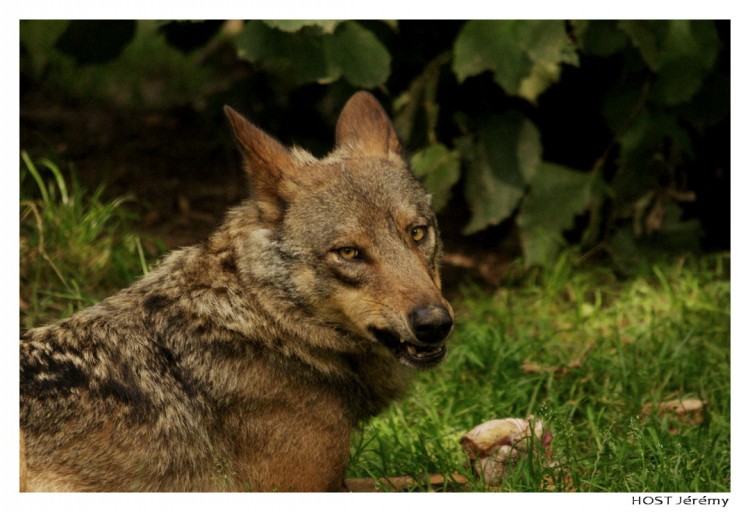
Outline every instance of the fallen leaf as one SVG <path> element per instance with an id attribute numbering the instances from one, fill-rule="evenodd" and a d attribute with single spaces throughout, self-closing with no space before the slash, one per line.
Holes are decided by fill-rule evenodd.
<path id="1" fill-rule="evenodd" d="M 670 433 L 675 434 L 680 432 L 683 426 L 689 426 L 698 424 L 702 422 L 704 418 L 703 414 L 704 402 L 698 398 L 688 397 L 652 404 L 647 404 L 642 407 L 642 417 L 645 418 L 654 414 L 659 416 L 666 417 L 671 420 L 668 428 Z"/>

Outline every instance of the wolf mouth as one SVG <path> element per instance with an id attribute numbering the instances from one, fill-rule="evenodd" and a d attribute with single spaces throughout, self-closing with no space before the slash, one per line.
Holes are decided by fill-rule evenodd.
<path id="1" fill-rule="evenodd" d="M 410 340 L 405 339 L 389 329 L 370 328 L 369 330 L 376 340 L 391 350 L 395 357 L 403 364 L 420 369 L 425 369 L 433 367 L 440 363 L 446 354 L 446 347 L 444 343 L 432 345 L 426 345 Z"/>

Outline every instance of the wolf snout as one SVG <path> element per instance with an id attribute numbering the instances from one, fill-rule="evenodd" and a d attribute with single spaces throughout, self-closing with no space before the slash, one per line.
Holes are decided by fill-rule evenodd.
<path id="1" fill-rule="evenodd" d="M 450 332 L 453 326 L 453 317 L 445 307 L 441 306 L 430 305 L 415 308 L 409 315 L 409 320 L 412 330 L 419 342 L 430 344 L 436 344 L 444 340 Z"/>

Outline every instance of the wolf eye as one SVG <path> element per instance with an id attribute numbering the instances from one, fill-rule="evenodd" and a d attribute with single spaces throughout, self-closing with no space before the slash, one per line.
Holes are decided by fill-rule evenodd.
<path id="1" fill-rule="evenodd" d="M 423 240 L 427 235 L 427 226 L 416 226 L 411 228 L 410 232 L 411 236 L 414 241 L 419 242 Z"/>
<path id="2" fill-rule="evenodd" d="M 357 259 L 360 255 L 360 251 L 354 247 L 347 246 L 345 247 L 341 247 L 335 251 L 344 259 L 349 260 Z"/>

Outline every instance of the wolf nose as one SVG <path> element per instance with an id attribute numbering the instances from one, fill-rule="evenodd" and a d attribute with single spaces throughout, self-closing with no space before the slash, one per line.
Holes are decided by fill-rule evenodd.
<path id="1" fill-rule="evenodd" d="M 415 308 L 410 314 L 409 319 L 413 331 L 419 341 L 426 343 L 434 344 L 443 340 L 449 333 L 453 325 L 453 318 L 445 307 L 434 305 Z"/>

